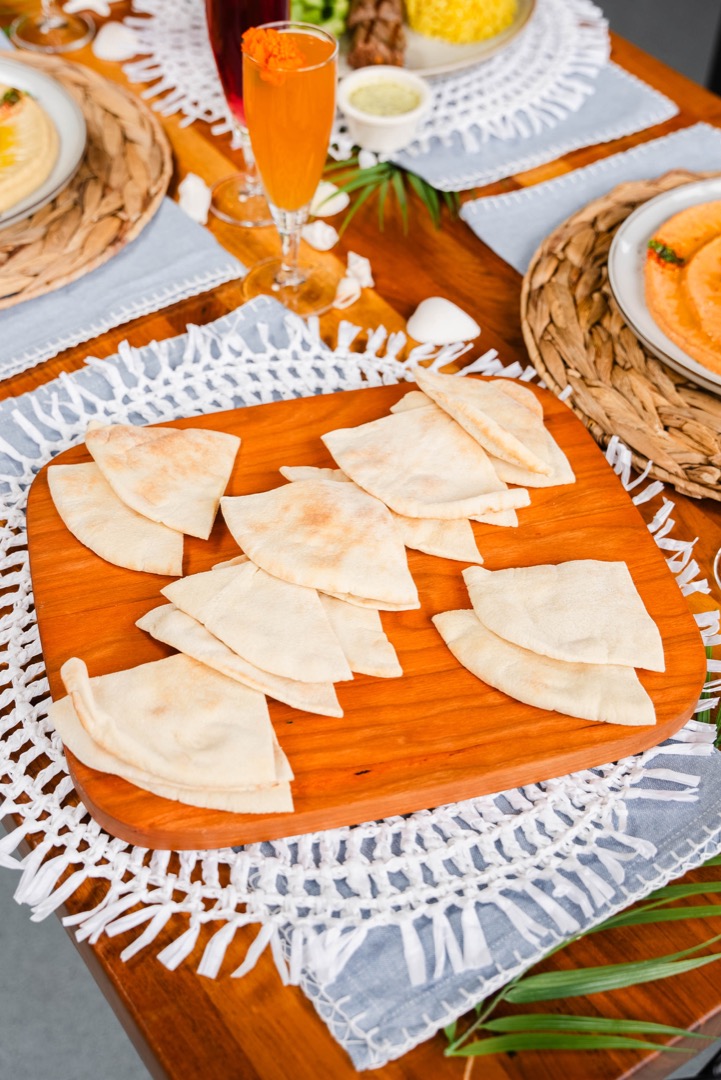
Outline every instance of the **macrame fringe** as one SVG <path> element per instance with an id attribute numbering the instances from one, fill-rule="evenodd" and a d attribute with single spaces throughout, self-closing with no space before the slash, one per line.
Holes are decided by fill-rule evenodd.
<path id="1" fill-rule="evenodd" d="M 260 927 L 234 977 L 245 975 L 269 947 L 282 980 L 296 985 L 309 977 L 331 983 L 377 927 L 398 928 L 410 983 L 416 986 L 447 973 L 482 969 L 494 963 L 483 929 L 483 909 L 490 905 L 502 912 L 535 950 L 580 931 L 583 921 L 606 917 L 615 889 L 583 859 L 594 853 L 617 888 L 624 887 L 626 862 L 639 855 L 651 861 L 657 853 L 652 842 L 626 834 L 627 802 L 640 798 L 671 802 L 697 799 L 699 779 L 691 764 L 696 757 L 713 753 L 714 727 L 693 720 L 667 745 L 599 769 L 397 819 L 232 850 L 178 853 L 176 870 L 169 872 L 172 852 L 139 849 L 106 835 L 80 805 L 65 805 L 72 788 L 60 744 L 47 723 L 48 693 L 34 615 L 24 533 L 25 500 L 34 473 L 49 457 L 82 438 L 89 415 L 116 421 L 151 422 L 212 410 L 358 386 L 392 384 L 412 377 L 413 364 L 423 360 L 436 371 L 460 358 L 467 346 L 416 347 L 405 364 L 398 359 L 407 339 L 380 327 L 369 333 L 363 351 L 352 352 L 362 330 L 348 322 L 340 323 L 335 351 L 321 342 L 317 325 L 286 317 L 283 343 L 261 318 L 253 327 L 261 346 L 247 344 L 247 319 L 238 312 L 208 327 L 189 326 L 187 335 L 138 349 L 122 344 L 116 361 L 88 361 L 87 372 L 65 375 L 10 409 L 14 430 L 0 444 L 8 464 L 0 479 L 8 512 L 0 552 L 10 609 L 0 619 L 0 649 L 14 680 L 0 694 L 11 711 L 0 719 L 0 773 L 10 778 L 0 786 L 0 811 L 23 819 L 0 843 L 0 865 L 20 871 L 15 900 L 30 906 L 36 922 L 59 908 L 87 880 L 106 882 L 106 895 L 93 909 L 64 918 L 81 942 L 138 931 L 120 955 L 127 962 L 150 946 L 170 923 L 179 931 L 157 956 L 170 971 L 189 959 L 207 927 L 213 928 L 196 970 L 205 977 L 217 978 L 239 927 Z M 606 456 L 637 504 L 662 494 L 662 502 L 649 527 L 685 593 L 710 591 L 693 557 L 694 543 L 674 539 L 673 505 L 645 475 L 632 480 L 630 452 L 613 439 Z M 463 371 L 534 380 L 535 370 L 516 364 L 505 366 L 491 349 Z M 721 644 L 719 611 L 695 616 L 706 645 Z M 710 682 L 698 713 L 717 706 L 721 661 L 709 661 Z M 12 855 L 24 838 L 40 834 L 43 840 L 21 861 Z M 50 763 L 35 779 L 27 775 L 26 766 L 42 752 Z M 431 919 L 431 955 L 418 934 L 422 923 Z M 220 866 L 230 869 L 230 884 L 221 887 Z"/>

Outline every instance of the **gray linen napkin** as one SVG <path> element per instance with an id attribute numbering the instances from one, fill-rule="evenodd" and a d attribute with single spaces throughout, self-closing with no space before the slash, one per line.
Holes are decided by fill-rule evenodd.
<path id="1" fill-rule="evenodd" d="M 525 272 L 534 253 L 545 237 L 559 224 L 591 201 L 622 182 L 650 178 L 678 168 L 699 171 L 721 170 L 721 130 L 704 123 L 699 123 L 658 139 L 647 142 L 550 181 L 503 195 L 480 198 L 463 204 L 461 215 L 478 237 L 521 273 Z"/>
<path id="2" fill-rule="evenodd" d="M 531 135 L 505 140 L 490 137 L 476 152 L 464 149 L 460 136 L 454 136 L 449 145 L 436 141 L 429 151 L 416 153 L 403 151 L 393 157 L 395 161 L 419 175 L 440 190 L 457 191 L 487 184 L 555 159 L 577 148 L 610 141 L 645 129 L 668 120 L 678 112 L 678 107 L 670 100 L 617 65 L 609 63 L 599 74 L 594 83 L 594 91 L 579 110 L 570 114 L 556 125 Z"/>
<path id="3" fill-rule="evenodd" d="M 40 297 L 22 302 L 0 313 L 0 378 L 5 378 L 31 367 L 76 344 L 87 341 L 112 328 L 244 275 L 244 267 L 217 242 L 208 230 L 194 222 L 170 199 L 166 198 L 155 216 L 137 238 L 100 267 L 66 286 Z"/>

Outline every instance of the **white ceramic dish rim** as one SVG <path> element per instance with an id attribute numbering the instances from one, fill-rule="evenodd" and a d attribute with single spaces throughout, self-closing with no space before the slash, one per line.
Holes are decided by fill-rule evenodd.
<path id="1" fill-rule="evenodd" d="M 85 149 L 87 136 L 85 119 L 80 108 L 66 89 L 48 74 L 13 58 L 0 57 L 0 81 L 31 93 L 43 108 L 56 128 L 59 139 L 58 157 L 48 178 L 31 194 L 0 215 L 0 230 L 24 219 L 50 201 L 69 183 L 79 166 Z"/>
<path id="2" fill-rule="evenodd" d="M 662 193 L 638 207 L 620 226 L 612 242 L 608 259 L 608 271 L 609 285 L 625 319 L 647 347 L 661 360 L 692 381 L 717 394 L 721 392 L 721 376 L 698 363 L 667 337 L 652 317 L 645 300 L 644 271 L 648 241 L 662 224 L 672 215 L 691 206 L 721 198 L 721 176 L 689 183 Z"/>
<path id="3" fill-rule="evenodd" d="M 517 11 L 512 24 L 492 38 L 469 44 L 456 44 L 426 37 L 405 26 L 407 42 L 406 66 L 400 70 L 410 71 L 425 77 L 434 77 L 454 73 L 481 63 L 502 50 L 526 27 L 535 8 L 536 0 L 519 0 Z M 350 71 L 345 58 L 350 47 L 347 36 L 341 45 L 341 74 L 344 75 Z"/>

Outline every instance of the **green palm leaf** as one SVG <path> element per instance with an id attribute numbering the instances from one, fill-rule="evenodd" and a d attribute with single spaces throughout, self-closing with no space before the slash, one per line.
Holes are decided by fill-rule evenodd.
<path id="1" fill-rule="evenodd" d="M 593 929 L 588 933 L 594 933 L 601 929 L 611 929 L 623 926 L 628 926 L 652 924 L 698 918 L 707 918 L 721 916 L 721 905 L 686 905 L 673 908 L 658 908 L 622 913 L 610 919 L 599 927 Z"/>
<path id="2" fill-rule="evenodd" d="M 587 968 L 577 971 L 558 971 L 529 976 L 514 985 L 510 985 L 503 996 L 506 1001 L 517 1004 L 594 994 L 660 980 L 705 966 L 721 959 L 721 953 L 681 960 L 668 960 L 664 958 Z"/>
<path id="3" fill-rule="evenodd" d="M 538 1049 L 547 1050 L 596 1050 L 623 1049 L 663 1051 L 681 1053 L 690 1053 L 685 1049 L 623 1036 L 572 1034 L 548 1032 L 514 1034 L 485 1038 L 455 1049 L 447 1048 L 444 1055 L 451 1057 L 471 1057 Z"/>
<path id="4" fill-rule="evenodd" d="M 673 1036 L 690 1036 L 702 1039 L 710 1039 L 714 1037 L 690 1032 L 685 1029 L 648 1021 L 592 1016 L 584 1016 L 534 1013 L 501 1017 L 484 1023 L 484 1029 L 496 1032 L 541 1031 L 578 1032 L 621 1034 L 655 1034 Z"/>

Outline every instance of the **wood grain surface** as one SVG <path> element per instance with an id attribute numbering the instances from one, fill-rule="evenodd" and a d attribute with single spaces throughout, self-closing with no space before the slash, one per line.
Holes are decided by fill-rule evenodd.
<path id="1" fill-rule="evenodd" d="M 422 600 L 420 611 L 384 612 L 381 618 L 405 673 L 399 680 L 360 676 L 337 686 L 343 718 L 317 717 L 271 700 L 271 720 L 296 776 L 292 784 L 294 813 L 241 815 L 178 804 L 69 758 L 79 795 L 101 825 L 113 834 L 140 846 L 178 850 L 229 846 L 388 817 L 559 776 L 647 749 L 675 732 L 692 713 L 705 677 L 705 655 L 695 623 L 662 555 L 624 488 L 579 420 L 549 391 L 535 390 L 543 403 L 546 426 L 570 459 L 577 477 L 576 484 L 531 490 L 531 506 L 519 511 L 519 528 L 473 524 L 477 543 L 489 569 L 582 559 L 624 560 L 664 641 L 666 672 L 638 672 L 655 705 L 657 726 L 630 727 L 579 720 L 523 704 L 481 682 L 455 660 L 431 622 L 431 615 L 470 606 L 461 563 L 411 551 L 407 559 Z M 65 695 L 58 671 L 69 656 L 80 656 L 94 677 L 173 654 L 134 625 L 140 615 L 166 601 L 159 590 L 172 579 L 112 566 L 83 546 L 65 527 L 50 497 L 46 466 L 32 483 L 28 511 L 29 550 L 37 617 L 53 698 Z M 171 426 L 208 428 L 239 435 L 243 441 L 226 494 L 245 495 L 279 486 L 279 465 L 334 465 L 319 436 L 337 427 L 346 428 L 383 416 L 412 383 L 273 403 L 190 419 Z M 209 541 L 185 538 L 184 574 L 200 572 L 240 552 L 219 514 Z M 50 466 L 92 460 L 83 446 L 61 454 Z"/>
<path id="2" fill-rule="evenodd" d="M 232 944 L 218 980 L 201 979 L 194 972 L 210 934 L 203 931 L 192 954 L 176 972 L 170 972 L 154 958 L 178 931 L 169 924 L 151 947 L 123 963 L 120 952 L 137 936 L 137 929 L 78 948 L 154 1077 L 184 1080 L 350 1080 L 358 1074 L 302 991 L 282 986 L 270 956 L 263 954 L 254 970 L 242 980 L 229 978 L 252 940 L 252 931 L 242 930 Z M 413 195 L 409 236 L 405 236 L 399 214 L 389 205 L 384 232 L 378 230 L 377 209 L 369 199 L 335 249 L 341 260 L 349 249 L 370 257 L 377 287 L 346 312 L 325 315 L 320 323 L 324 339 L 334 343 L 338 322 L 345 317 L 360 326 L 401 329 L 421 298 L 440 294 L 458 303 L 481 323 L 484 331 L 464 360 L 496 347 L 503 361 L 528 363 L 519 321 L 520 276 L 474 236 L 463 222 L 445 217 L 442 230 L 436 231 Z M 679 1057 L 619 1050 L 588 1053 L 531 1051 L 518 1055 L 499 1055 L 477 1062 L 443 1058 L 445 1039 L 441 1034 L 372 1074 L 380 1080 L 618 1080 L 658 1080 L 678 1068 Z M 533 185 L 700 120 L 721 126 L 721 100 L 618 37 L 612 37 L 612 59 L 674 100 L 680 112 L 666 123 L 620 140 L 578 149 L 555 161 L 465 195 L 495 194 Z M 639 1018 L 718 1032 L 721 998 L 717 967 L 712 965 L 676 978 L 550 1007 L 583 1014 Z M 181 333 L 189 322 L 204 324 L 228 312 L 241 301 L 239 285 L 231 283 L 115 329 L 0 384 L 0 399 L 21 393 L 83 366 L 86 356 L 112 355 L 124 339 L 136 346 Z M 544 963 L 546 971 L 647 958 L 687 948 L 721 932 L 721 918 L 626 929 L 581 940 Z M 199 122 L 183 128 L 176 116 L 162 119 L 173 148 L 176 166 L 170 193 L 190 170 L 211 182 L 234 171 L 241 158 Z M 673 495 L 674 536 L 698 539 L 693 552 L 702 574 L 711 580 L 711 596 L 690 601 L 718 607 L 721 594 L 711 578 L 712 560 L 721 543 L 721 506 Z M 272 231 L 238 230 L 211 220 L 208 227 L 227 249 L 249 265 L 276 244 Z M 106 883 L 91 879 L 78 888 L 59 911 L 61 915 L 87 911 L 103 899 Z M 87 48 L 74 57 L 124 85 L 121 65 L 97 60 Z M 716 867 L 689 874 L 690 879 L 711 884 L 720 876 Z M 660 497 L 639 507 L 648 521 L 659 507 Z M 123 18 L 130 4 L 113 4 L 113 19 Z M 31 834 L 22 849 L 26 852 L 40 842 L 40 834 Z"/>

